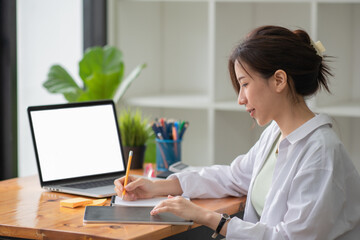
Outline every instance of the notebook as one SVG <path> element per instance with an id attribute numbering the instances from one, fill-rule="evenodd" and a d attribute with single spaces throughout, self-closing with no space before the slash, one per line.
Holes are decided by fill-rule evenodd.
<path id="1" fill-rule="evenodd" d="M 115 195 L 114 186 L 113 181 L 125 174 L 125 166 L 121 143 L 120 132 L 118 126 L 115 106 L 112 100 L 106 100 L 102 101 L 98 101 L 74 103 L 40 106 L 32 106 L 28 107 L 28 114 L 41 187 L 47 190 L 100 198 Z"/>

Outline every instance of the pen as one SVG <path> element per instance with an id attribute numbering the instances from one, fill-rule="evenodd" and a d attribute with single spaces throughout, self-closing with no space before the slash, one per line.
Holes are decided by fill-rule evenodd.
<path id="1" fill-rule="evenodd" d="M 181 132 L 179 134 L 179 139 L 182 139 L 183 135 L 185 131 L 189 125 L 189 122 L 185 122 L 185 123 L 182 129 L 181 128 Z"/>
<path id="2" fill-rule="evenodd" d="M 163 140 L 182 140 L 183 135 L 189 125 L 189 122 L 185 121 L 178 121 L 173 119 L 159 118 L 160 119 L 156 119 L 156 121 L 151 123 L 151 126 L 155 134 L 156 138 Z"/>
<path id="3" fill-rule="evenodd" d="M 158 147 L 163 160 L 164 166 L 166 168 L 168 168 L 168 166 L 165 154 L 164 153 L 162 148 L 161 143 L 157 143 L 159 144 Z M 163 138 L 161 133 L 159 132 L 157 135 L 157 136 L 160 140 L 164 140 L 164 138 Z"/>
<path id="4" fill-rule="evenodd" d="M 130 170 L 131 163 L 133 154 L 133 151 L 131 150 L 130 149 L 129 154 L 127 166 L 125 179 L 124 184 L 124 188 L 122 194 L 122 198 L 123 198 L 126 192 L 125 187 L 126 186 L 128 182 L 128 178 Z"/>
<path id="5" fill-rule="evenodd" d="M 162 136 L 166 139 L 168 138 L 167 133 L 167 124 L 164 118 L 160 118 L 160 124 L 162 128 L 163 132 L 162 131 Z"/>
<path id="6" fill-rule="evenodd" d="M 157 123 L 152 123 L 151 126 L 153 130 L 156 135 L 159 133 L 159 130 L 156 124 Z"/>
<path id="7" fill-rule="evenodd" d="M 182 121 L 179 128 L 179 133 L 181 133 L 185 123 L 185 121 Z"/>
<path id="8" fill-rule="evenodd" d="M 172 132 L 174 144 L 174 153 L 176 157 L 178 156 L 177 145 L 178 136 L 177 135 L 177 130 L 175 126 L 172 127 Z"/>
<path id="9" fill-rule="evenodd" d="M 177 130 L 175 126 L 173 126 L 172 129 L 172 136 L 174 141 L 177 141 Z"/>
<path id="10" fill-rule="evenodd" d="M 176 128 L 176 134 L 178 140 L 179 128 L 179 122 L 177 121 L 175 121 L 173 126 Z"/>

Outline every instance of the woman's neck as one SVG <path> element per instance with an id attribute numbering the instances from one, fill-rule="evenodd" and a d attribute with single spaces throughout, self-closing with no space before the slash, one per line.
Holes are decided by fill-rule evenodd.
<path id="1" fill-rule="evenodd" d="M 315 115 L 308 107 L 303 99 L 302 100 L 294 104 L 289 105 L 285 106 L 282 107 L 280 113 L 277 115 L 275 120 L 280 128 L 282 134 L 281 138 L 285 138 L 286 137 L 292 132 L 298 128 L 306 122 L 315 116 Z"/>

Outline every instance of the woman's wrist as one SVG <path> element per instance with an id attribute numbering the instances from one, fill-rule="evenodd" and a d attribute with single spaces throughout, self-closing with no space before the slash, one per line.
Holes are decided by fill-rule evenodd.
<path id="1" fill-rule="evenodd" d="M 194 220 L 196 222 L 202 225 L 204 225 L 210 228 L 215 231 L 217 228 L 219 224 L 222 217 L 220 213 L 215 212 L 207 210 L 208 209 L 202 209 L 205 211 L 199 214 L 198 215 L 198 219 Z M 221 229 L 220 234 L 224 236 L 226 236 L 228 223 L 230 221 L 226 221 L 222 228 Z"/>
<path id="2" fill-rule="evenodd" d="M 173 179 L 160 180 L 156 180 L 152 183 L 154 183 L 154 196 L 165 195 L 171 195 L 175 196 L 180 195 L 183 193 L 179 180 L 176 178 L 171 178 Z"/>
<path id="3" fill-rule="evenodd" d="M 198 219 L 197 219 L 194 221 L 202 225 L 205 225 L 210 228 L 214 230 L 216 229 L 221 218 L 221 214 L 220 214 L 216 212 L 205 209 L 203 209 L 204 212 L 200 214 L 198 214 Z"/>

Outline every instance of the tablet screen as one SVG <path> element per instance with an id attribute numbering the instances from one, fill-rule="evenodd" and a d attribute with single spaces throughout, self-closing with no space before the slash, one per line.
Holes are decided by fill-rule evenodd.
<path id="1" fill-rule="evenodd" d="M 171 213 L 161 213 L 154 216 L 150 215 L 150 211 L 154 208 L 152 207 L 132 207 L 110 206 L 86 206 L 83 222 L 86 223 L 125 223 L 148 224 L 158 224 L 181 225 L 192 225 L 193 221 L 183 219 L 178 217 Z"/>

